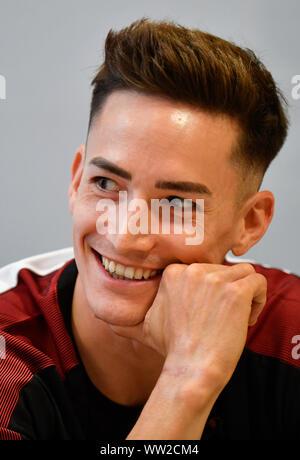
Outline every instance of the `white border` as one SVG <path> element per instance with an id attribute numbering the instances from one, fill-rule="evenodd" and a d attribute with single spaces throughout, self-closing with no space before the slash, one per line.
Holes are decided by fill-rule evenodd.
<path id="1" fill-rule="evenodd" d="M 64 265 L 67 261 L 72 259 L 74 255 L 73 247 L 66 248 L 49 252 L 40 254 L 17 261 L 0 268 L 0 294 L 15 287 L 18 281 L 18 274 L 21 269 L 26 268 L 39 275 L 43 276 L 48 274 Z"/>

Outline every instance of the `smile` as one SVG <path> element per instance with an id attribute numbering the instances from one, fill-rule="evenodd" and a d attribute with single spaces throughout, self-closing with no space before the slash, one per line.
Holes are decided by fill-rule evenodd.
<path id="1" fill-rule="evenodd" d="M 161 274 L 164 270 L 155 270 L 125 266 L 119 263 L 107 258 L 103 256 L 99 253 L 94 250 L 93 251 L 100 261 L 106 272 L 110 274 L 112 278 L 122 280 L 129 280 L 139 281 L 137 280 L 143 281 L 154 278 L 156 276 Z"/>

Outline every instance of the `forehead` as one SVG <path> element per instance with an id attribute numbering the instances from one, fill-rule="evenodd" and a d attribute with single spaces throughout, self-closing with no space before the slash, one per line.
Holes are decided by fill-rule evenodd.
<path id="1" fill-rule="evenodd" d="M 102 109 L 93 122 L 88 138 L 87 155 L 89 161 L 95 156 L 104 156 L 109 160 L 118 163 L 120 167 L 132 168 L 141 174 L 144 169 L 150 175 L 158 170 L 170 176 L 174 179 L 179 173 L 188 175 L 190 180 L 205 176 L 210 180 L 220 180 L 222 174 L 228 175 L 230 170 L 234 173 L 230 160 L 231 154 L 235 146 L 239 132 L 237 124 L 227 116 L 213 115 L 178 102 L 171 101 L 165 98 L 124 90 L 119 90 L 113 92 L 107 99 Z"/>

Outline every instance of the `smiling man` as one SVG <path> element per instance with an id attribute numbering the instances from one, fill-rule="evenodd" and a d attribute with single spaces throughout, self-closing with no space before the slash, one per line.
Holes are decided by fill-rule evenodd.
<path id="1" fill-rule="evenodd" d="M 1 439 L 8 439 L 296 439 L 300 424 L 298 339 L 300 332 L 299 277 L 279 270 L 248 263 L 231 264 L 224 258 L 230 249 L 235 255 L 243 255 L 263 237 L 273 217 L 274 197 L 270 191 L 259 191 L 265 171 L 280 149 L 287 134 L 284 100 L 271 75 L 253 53 L 212 35 L 164 22 L 153 22 L 143 19 L 116 33 L 110 31 L 105 44 L 105 61 L 92 82 L 93 90 L 87 142 L 78 149 L 73 162 L 69 196 L 73 225 L 74 259 L 70 251 L 64 250 L 17 262 L 1 270 L 0 319 L 7 352 L 0 363 L 1 395 Z M 166 205 L 171 198 L 182 204 L 185 199 L 193 201 L 191 223 L 196 222 L 197 200 L 204 200 L 204 237 L 200 244 L 186 244 L 186 228 L 177 233 L 172 220 L 169 233 L 163 233 L 159 214 L 159 232 L 129 232 L 126 221 L 117 217 L 118 232 L 99 231 L 99 202 L 118 210 L 121 206 L 120 192 L 125 192 L 129 202 L 138 199 L 146 203 L 148 218 L 152 217 L 151 200 L 162 200 L 175 219 L 176 207 Z M 136 212 L 128 206 L 128 217 Z"/>

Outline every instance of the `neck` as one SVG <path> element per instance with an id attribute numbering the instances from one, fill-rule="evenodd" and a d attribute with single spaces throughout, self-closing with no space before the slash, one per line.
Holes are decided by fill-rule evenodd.
<path id="1" fill-rule="evenodd" d="M 144 404 L 149 397 L 162 370 L 164 358 L 155 351 L 136 341 L 119 336 L 111 329 L 109 325 L 94 315 L 87 301 L 80 278 L 78 273 L 74 291 L 72 307 L 72 329 L 77 348 L 86 371 L 94 386 L 106 396 L 117 403 L 129 406 Z"/>

